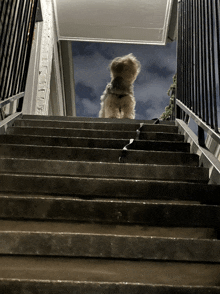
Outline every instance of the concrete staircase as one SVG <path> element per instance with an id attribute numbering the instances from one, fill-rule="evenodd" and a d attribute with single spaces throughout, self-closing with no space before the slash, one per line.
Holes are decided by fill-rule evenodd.
<path id="1" fill-rule="evenodd" d="M 208 185 L 208 170 L 199 166 L 199 156 L 190 153 L 190 147 L 183 139 L 174 123 L 161 123 L 157 124 L 153 121 L 145 121 L 143 127 L 140 121 L 58 117 L 24 116 L 8 128 L 7 134 L 0 137 L 0 293 L 8 294 L 69 294 L 102 294 L 125 293 L 140 294 L 144 293 L 157 294 L 195 294 L 220 293 L 220 244 L 218 231 L 220 226 L 220 186 Z"/>

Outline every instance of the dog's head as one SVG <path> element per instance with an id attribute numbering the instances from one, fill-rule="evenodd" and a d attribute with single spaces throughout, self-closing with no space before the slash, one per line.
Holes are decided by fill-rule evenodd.
<path id="1" fill-rule="evenodd" d="M 112 79 L 115 79 L 117 77 L 121 77 L 126 81 L 130 83 L 133 83 L 137 77 L 138 73 L 139 74 L 141 67 L 140 63 L 139 62 L 132 53 L 121 57 L 119 57 L 115 58 L 110 64 L 111 75 Z"/>

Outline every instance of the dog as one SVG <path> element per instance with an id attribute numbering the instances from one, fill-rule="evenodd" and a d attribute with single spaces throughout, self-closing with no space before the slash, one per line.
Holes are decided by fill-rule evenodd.
<path id="1" fill-rule="evenodd" d="M 135 119 L 135 105 L 136 103 L 133 91 L 133 84 L 137 77 L 141 69 L 140 63 L 135 57 L 132 53 L 127 55 L 113 59 L 109 66 L 111 75 L 111 82 L 107 84 L 104 92 L 100 99 L 101 103 L 100 104 L 101 108 L 99 112 L 99 118 L 113 118 L 124 119 L 122 118 Z"/>

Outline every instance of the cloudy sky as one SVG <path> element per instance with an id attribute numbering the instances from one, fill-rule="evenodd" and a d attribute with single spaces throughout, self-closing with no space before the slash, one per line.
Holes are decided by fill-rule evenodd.
<path id="1" fill-rule="evenodd" d="M 108 67 L 110 61 L 116 57 L 133 53 L 140 62 L 142 67 L 141 71 L 134 85 L 134 92 L 136 100 L 136 119 L 151 119 L 159 117 L 163 113 L 164 109 L 169 103 L 169 99 L 167 92 L 173 81 L 173 77 L 176 72 L 176 42 L 169 43 L 165 46 L 139 45 L 127 44 L 100 43 L 79 42 L 72 42 L 72 47 L 74 67 L 74 72 L 76 96 L 76 108 L 77 116 L 97 117 L 100 109 L 100 98 L 108 82 L 110 82 L 110 75 Z"/>

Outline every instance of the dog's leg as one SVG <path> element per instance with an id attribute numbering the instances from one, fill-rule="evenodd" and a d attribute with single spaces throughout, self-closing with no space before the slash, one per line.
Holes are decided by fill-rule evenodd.
<path id="1" fill-rule="evenodd" d="M 102 101 L 101 106 L 101 108 L 99 112 L 99 118 L 105 118 L 105 112 L 104 108 L 102 104 L 104 103 Z"/>
<path id="2" fill-rule="evenodd" d="M 102 95 L 100 99 L 101 99 L 100 105 L 99 118 L 105 118 L 105 95 L 106 94 Z"/>
<path id="3" fill-rule="evenodd" d="M 134 119 L 135 117 L 135 104 L 136 104 L 134 100 L 127 96 L 126 96 L 122 102 L 121 111 L 121 118 L 125 118 Z"/>
<path id="4" fill-rule="evenodd" d="M 119 118 L 117 119 L 121 118 L 120 115 L 119 109 L 115 108 L 107 108 L 106 110 L 105 117 L 108 118 Z"/>

